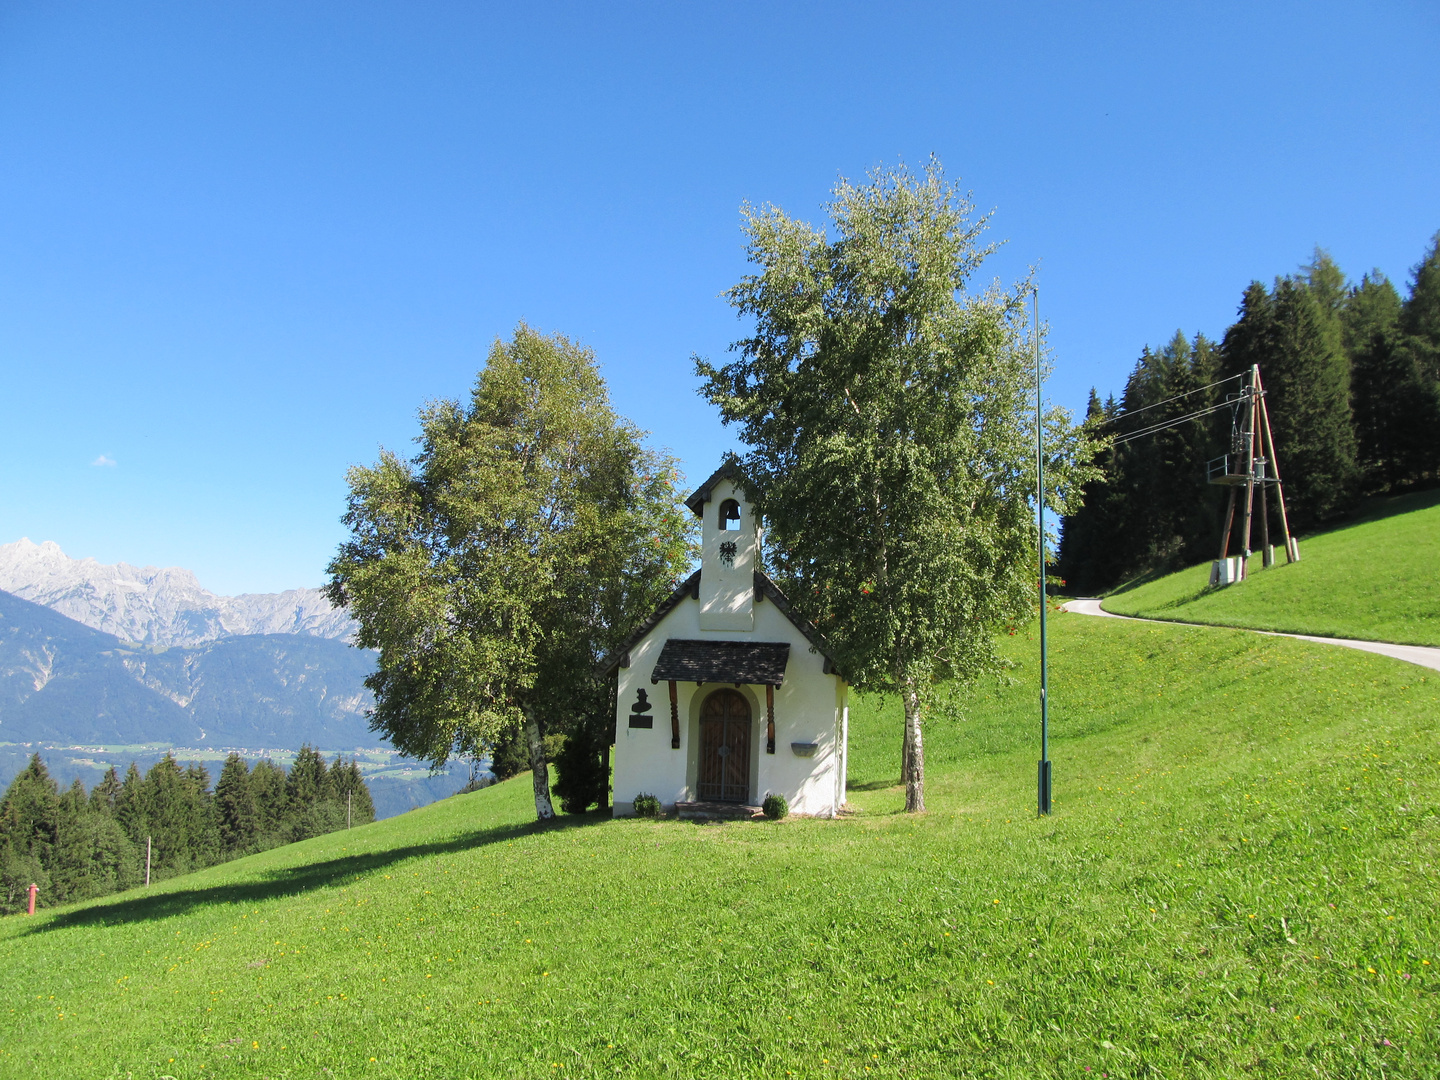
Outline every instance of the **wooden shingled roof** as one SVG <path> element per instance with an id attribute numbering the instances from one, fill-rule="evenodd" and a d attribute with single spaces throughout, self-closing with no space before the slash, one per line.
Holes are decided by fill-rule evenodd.
<path id="1" fill-rule="evenodd" d="M 725 683 L 778 686 L 783 685 L 790 645 L 784 642 L 755 642 L 728 640 L 705 640 L 670 638 L 665 643 L 651 675 L 651 683 L 669 680 L 702 683 Z"/>

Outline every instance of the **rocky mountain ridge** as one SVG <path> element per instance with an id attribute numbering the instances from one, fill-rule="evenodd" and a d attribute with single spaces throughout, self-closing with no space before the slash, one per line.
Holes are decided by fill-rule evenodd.
<path id="1" fill-rule="evenodd" d="M 191 571 L 180 568 L 137 567 L 127 563 L 103 564 L 92 558 L 71 559 L 52 541 L 36 544 L 24 537 L 15 543 L 0 545 L 0 590 L 50 609 L 94 629 L 140 645 L 193 647 L 235 636 L 289 634 L 350 641 L 357 626 L 345 612 L 333 608 L 318 588 L 303 588 L 272 594 L 217 595 L 203 588 Z"/>
<path id="2" fill-rule="evenodd" d="M 332 748 L 376 745 L 382 740 L 369 730 L 367 711 L 373 702 L 363 680 L 374 670 L 374 654 L 332 639 L 302 634 L 242 635 L 185 647 L 139 646 L 81 624 L 45 607 L 0 591 L 0 743 L 52 742 L 93 745 L 164 743 L 181 746 L 298 747 L 301 742 Z"/>

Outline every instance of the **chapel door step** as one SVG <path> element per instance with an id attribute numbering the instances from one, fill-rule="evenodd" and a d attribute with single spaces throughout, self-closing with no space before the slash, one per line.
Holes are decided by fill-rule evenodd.
<path id="1" fill-rule="evenodd" d="M 764 816 L 762 808 L 741 803 L 710 801 L 697 801 L 693 802 L 676 802 L 676 808 L 679 819 L 697 821 L 761 820 Z"/>

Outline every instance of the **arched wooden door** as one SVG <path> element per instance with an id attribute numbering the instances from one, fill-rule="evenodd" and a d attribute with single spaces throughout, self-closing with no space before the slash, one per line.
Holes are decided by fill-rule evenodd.
<path id="1" fill-rule="evenodd" d="M 747 700 L 735 690 L 721 689 L 710 694 L 702 705 L 700 721 L 701 735 L 698 793 L 700 800 L 744 803 L 749 795 L 749 780 L 751 713 Z"/>

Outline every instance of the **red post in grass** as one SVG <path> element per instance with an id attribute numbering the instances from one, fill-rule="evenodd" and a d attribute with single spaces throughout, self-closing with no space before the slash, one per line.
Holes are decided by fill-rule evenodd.
<path id="1" fill-rule="evenodd" d="M 28 909 L 27 914 L 33 916 L 36 908 L 36 899 L 38 891 L 38 887 L 34 882 L 29 886 L 28 893 Z"/>

